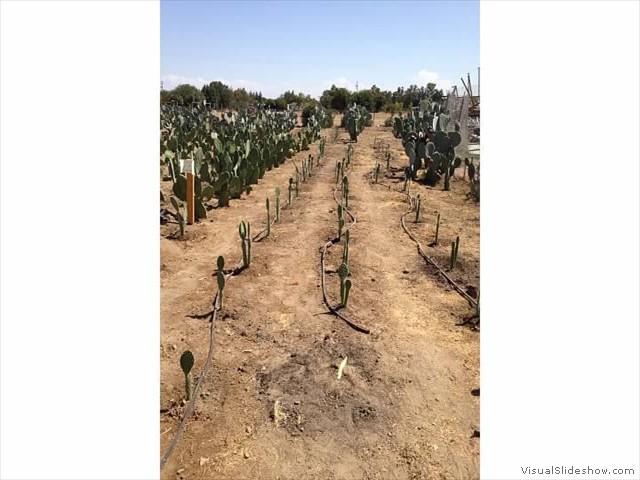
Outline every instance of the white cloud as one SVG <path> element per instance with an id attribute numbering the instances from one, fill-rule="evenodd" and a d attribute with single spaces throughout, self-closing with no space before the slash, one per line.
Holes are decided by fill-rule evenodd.
<path id="1" fill-rule="evenodd" d="M 339 88 L 346 88 L 350 90 L 354 90 L 354 84 L 344 76 L 340 76 L 340 77 L 325 82 L 325 85 L 327 89 L 331 88 L 332 84 Z"/>
<path id="2" fill-rule="evenodd" d="M 449 80 L 440 78 L 440 76 L 438 73 L 429 71 L 425 69 L 421 69 L 414 78 L 413 81 L 415 82 L 420 86 L 426 86 L 427 83 L 435 83 L 437 89 L 442 89 L 445 93 L 452 88 L 452 86 L 456 83 Z"/>
<path id="3" fill-rule="evenodd" d="M 188 84 L 200 88 L 204 85 L 210 83 L 202 77 L 193 78 L 172 74 L 167 75 L 163 75 L 161 78 L 165 90 L 171 90 L 178 86 L 182 84 Z"/>

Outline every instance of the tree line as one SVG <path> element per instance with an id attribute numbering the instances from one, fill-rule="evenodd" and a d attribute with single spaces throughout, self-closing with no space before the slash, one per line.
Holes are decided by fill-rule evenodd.
<path id="1" fill-rule="evenodd" d="M 378 112 L 382 111 L 396 113 L 411 107 L 419 106 L 423 100 L 440 101 L 444 95 L 442 90 L 437 89 L 435 83 L 429 83 L 425 86 L 412 85 L 407 88 L 399 87 L 394 91 L 388 91 L 382 90 L 375 85 L 368 89 L 354 91 L 333 85 L 322 93 L 319 101 L 302 92 L 286 91 L 278 97 L 273 99 L 264 97 L 261 92 L 252 92 L 242 88 L 234 89 L 218 81 L 214 81 L 204 86 L 200 89 L 188 84 L 180 85 L 170 91 L 162 90 L 160 95 L 161 103 L 176 103 L 182 105 L 205 101 L 215 109 L 225 109 L 242 110 L 252 106 L 264 105 L 266 107 L 280 111 L 285 110 L 289 104 L 296 104 L 301 108 L 305 108 L 319 104 L 325 108 L 339 112 L 343 112 L 349 104 L 354 103 L 363 106 L 371 112 Z"/>

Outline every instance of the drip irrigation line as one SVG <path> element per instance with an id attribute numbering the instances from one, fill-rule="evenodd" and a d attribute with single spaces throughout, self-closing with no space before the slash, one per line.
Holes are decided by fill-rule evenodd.
<path id="1" fill-rule="evenodd" d="M 444 269 L 437 264 L 431 257 L 426 254 L 421 244 L 413 234 L 409 230 L 406 225 L 404 220 L 407 215 L 415 211 L 415 209 L 410 194 L 406 192 L 396 190 L 387 185 L 380 183 L 374 183 L 374 184 L 383 186 L 395 192 L 404 194 L 409 201 L 410 209 L 402 215 L 400 219 L 403 230 L 416 245 L 419 253 L 427 263 L 435 267 L 438 271 L 457 292 L 473 307 L 477 307 L 477 301 L 472 297 L 449 276 Z M 372 174 L 372 180 L 374 179 L 375 171 Z"/>

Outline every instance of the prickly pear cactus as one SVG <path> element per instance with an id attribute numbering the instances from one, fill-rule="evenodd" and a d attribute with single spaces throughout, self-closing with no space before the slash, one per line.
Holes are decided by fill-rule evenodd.
<path id="1" fill-rule="evenodd" d="M 193 396 L 194 386 L 193 377 L 191 371 L 194 365 L 195 361 L 193 354 L 189 351 L 185 351 L 181 356 L 180 361 L 181 368 L 185 376 L 185 386 L 187 401 L 191 400 Z"/>

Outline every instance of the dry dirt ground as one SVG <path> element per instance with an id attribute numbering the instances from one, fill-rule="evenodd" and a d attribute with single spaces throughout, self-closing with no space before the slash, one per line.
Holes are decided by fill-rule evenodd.
<path id="1" fill-rule="evenodd" d="M 470 393 L 479 386 L 479 333 L 456 324 L 473 312 L 467 302 L 426 265 L 400 224 L 400 217 L 408 208 L 405 195 L 372 183 L 375 137 L 391 145 L 393 171 L 407 163 L 400 140 L 393 137 L 391 129 L 377 126 L 364 129 L 354 147 L 349 204 L 358 221 L 350 233 L 350 268 L 353 287 L 344 315 L 371 330 L 369 335 L 357 332 L 340 319 L 326 313 L 320 286 L 320 252 L 325 242 L 337 235 L 337 214 L 333 195 L 336 161 L 344 157 L 348 135 L 343 129 L 336 143 L 328 129 L 325 156 L 289 209 L 283 210 L 269 237 L 253 245 L 251 267 L 227 282 L 223 305 L 216 322 L 213 361 L 196 402 L 195 412 L 161 475 L 168 479 L 479 479 L 479 438 L 471 438 L 479 423 L 479 398 Z M 194 352 L 196 379 L 204 364 L 209 346 L 208 321 L 186 317 L 209 311 L 217 286 L 214 275 L 217 255 L 224 255 L 228 266 L 241 262 L 238 222 L 249 219 L 256 234 L 266 223 L 265 198 L 279 185 L 285 204 L 288 179 L 295 172 L 291 160 L 266 174 L 250 194 L 232 202 L 230 208 L 210 210 L 207 220 L 188 228 L 187 240 L 172 240 L 165 237 L 176 225 L 163 226 L 161 242 L 161 449 L 163 454 L 179 425 L 185 386 L 178 359 L 185 349 Z M 414 184 L 411 191 L 422 193 L 422 223 L 414 224 L 410 214 L 407 225 L 437 262 L 447 267 L 451 240 L 460 235 L 459 265 L 451 274 L 465 286 L 479 287 L 479 207 L 467 197 L 468 187 L 460 168 L 449 192 Z M 328 294 L 335 305 L 339 301 L 338 275 L 328 273 Z M 336 269 L 343 249 L 337 244 L 329 249 L 327 270 Z M 437 211 L 441 214 L 439 246 L 431 248 Z M 386 178 L 380 181 L 399 191 L 402 181 Z M 309 151 L 294 156 L 296 162 L 317 151 L 317 141 Z M 348 358 L 342 379 L 337 379 L 338 365 Z M 386 116 L 376 113 L 375 124 L 380 126 Z"/>

